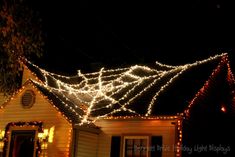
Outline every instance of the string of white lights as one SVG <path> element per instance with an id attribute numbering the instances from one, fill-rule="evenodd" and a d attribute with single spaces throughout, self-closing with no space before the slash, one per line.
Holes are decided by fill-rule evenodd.
<path id="1" fill-rule="evenodd" d="M 175 66 L 159 63 L 161 62 L 156 61 L 155 63 L 157 63 L 155 64 L 161 67 L 170 69 L 177 68 L 179 66 Z"/>
<path id="2" fill-rule="evenodd" d="M 168 87 L 173 81 L 179 77 L 179 75 L 183 73 L 186 69 L 183 68 L 183 69 L 170 79 L 167 83 L 162 86 L 158 92 L 156 92 L 156 93 L 153 97 L 148 107 L 147 114 L 146 112 L 145 116 L 149 116 L 150 115 L 152 111 L 152 106 L 153 108 L 154 104 L 156 101 L 160 93 L 164 91 L 166 87 Z"/>
<path id="3" fill-rule="evenodd" d="M 79 119 L 83 118 L 82 115 L 79 114 L 74 108 L 70 106 L 66 103 L 60 98 L 55 94 L 52 92 L 53 96 L 54 96 L 67 108 L 68 108 L 78 116 L 78 118 L 81 118 Z M 31 81 L 33 82 L 39 86 L 43 88 L 44 88 L 47 87 L 42 84 L 34 80 Z M 68 99 L 64 98 L 68 101 L 70 100 Z M 75 108 L 77 108 L 76 106 Z"/>
<path id="4" fill-rule="evenodd" d="M 179 77 L 179 75 L 183 73 L 185 71 L 193 67 L 198 66 L 202 64 L 207 63 L 209 61 L 211 61 L 223 56 L 227 55 L 227 53 L 224 53 L 220 55 L 216 55 L 213 57 L 211 57 L 207 59 L 201 61 L 197 61 L 194 63 L 188 64 L 181 66 L 171 66 L 159 63 L 158 61 L 158 65 L 159 64 L 162 66 L 164 66 L 172 68 L 174 67 L 178 69 L 178 68 L 182 68 L 183 70 L 170 79 L 170 81 L 166 83 L 166 84 L 162 86 L 160 90 L 155 94 L 150 103 L 146 114 L 145 116 L 149 116 L 151 114 L 153 105 L 154 105 L 154 103 L 159 95 L 166 87 L 170 85 L 173 81 L 174 80 Z"/>
<path id="5" fill-rule="evenodd" d="M 213 61 L 223 56 L 227 55 L 225 52 L 224 54 L 216 55 L 207 59 L 188 64 L 183 65 L 175 66 L 168 65 L 157 62 L 156 63 L 159 67 L 165 68 L 165 70 L 150 68 L 146 66 L 140 66 L 136 65 L 128 68 L 120 68 L 107 70 L 103 68 L 100 71 L 92 73 L 82 73 L 78 69 L 78 75 L 72 76 L 64 76 L 49 72 L 28 61 L 27 62 L 39 70 L 42 74 L 45 81 L 43 83 L 37 82 L 37 84 L 47 89 L 53 93 L 56 93 L 61 96 L 68 102 L 72 102 L 74 106 L 70 106 L 65 102 L 57 96 L 55 95 L 64 105 L 66 107 L 77 115 L 81 120 L 80 124 L 89 123 L 96 120 L 100 118 L 106 117 L 122 111 L 129 112 L 136 115 L 140 114 L 129 108 L 133 101 L 140 97 L 151 88 L 154 86 L 157 86 L 159 81 L 168 76 L 173 76 L 165 84 L 161 85 L 152 98 L 148 106 L 145 116 L 150 116 L 152 112 L 153 108 L 160 94 L 182 74 L 187 70 L 193 67 L 199 66 L 199 65 Z M 111 109 L 114 104 L 118 104 L 119 108 L 111 110 L 110 112 L 95 117 L 91 117 L 92 113 L 97 112 L 102 109 L 109 108 Z M 86 111 L 85 111 L 84 115 L 78 115 L 81 114 L 75 111 L 82 104 L 88 107 Z M 70 83 L 69 79 L 75 79 L 75 83 Z M 76 81 L 76 79 L 80 79 L 80 81 Z M 77 101 L 78 104 L 73 103 Z M 137 88 L 141 86 L 143 88 Z"/>
<path id="6" fill-rule="evenodd" d="M 121 106 L 121 108 L 111 111 L 111 112 L 101 116 L 95 117 L 98 119 L 102 117 L 105 117 L 121 111 L 128 111 L 130 110 L 125 107 L 128 105 L 138 97 L 140 96 L 155 84 L 165 76 L 171 73 L 178 71 L 178 69 L 174 69 L 172 70 L 171 70 L 168 72 L 163 73 L 160 77 L 156 79 L 150 84 L 140 92 L 133 97 L 131 98 L 129 98 L 129 100 Z M 135 112 L 131 112 L 137 114 L 138 116 L 139 114 Z M 125 97 L 124 95 L 123 97 Z"/>
<path id="7" fill-rule="evenodd" d="M 132 87 L 121 97 L 117 100 L 115 101 L 119 102 L 123 100 L 129 96 L 133 91 L 135 91 L 136 88 L 142 84 L 143 84 L 143 82 L 147 80 L 153 79 L 158 76 L 152 76 L 150 77 L 145 77 L 141 79 L 143 80 L 139 80 L 137 84 L 136 82 L 133 87 Z M 109 104 L 106 106 L 94 109 L 93 111 L 100 110 L 100 109 L 112 107 L 112 106 L 114 103 L 110 104 Z M 116 91 L 111 93 L 112 94 L 108 96 L 110 97 L 113 97 L 113 95 L 117 94 L 124 88 L 118 88 L 120 89 Z M 133 83 L 131 83 L 127 86 L 126 87 L 133 85 Z M 104 99 L 100 100 L 101 101 Z M 97 103 L 99 103 L 98 101 Z"/>

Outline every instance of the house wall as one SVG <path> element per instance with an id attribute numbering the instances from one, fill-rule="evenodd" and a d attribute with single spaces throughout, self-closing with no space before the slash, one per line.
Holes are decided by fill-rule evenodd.
<path id="1" fill-rule="evenodd" d="M 0 93 L 0 106 L 6 101 L 8 97 L 6 96 L 2 93 Z"/>
<path id="2" fill-rule="evenodd" d="M 76 153 L 75 157 L 97 157 L 98 138 L 98 135 L 94 133 L 83 131 L 77 130 L 77 135 L 75 149 Z"/>
<path id="3" fill-rule="evenodd" d="M 99 134 L 98 139 L 99 143 L 98 144 L 98 152 L 97 157 L 110 157 L 111 145 L 111 138 L 112 136 L 116 136 L 133 135 L 137 135 L 158 136 L 162 136 L 163 140 L 163 146 L 170 147 L 170 150 L 163 151 L 162 153 L 162 157 L 174 157 L 176 152 L 172 151 L 172 150 L 175 145 L 176 141 L 176 129 L 175 125 L 171 124 L 171 122 L 176 122 L 173 120 L 100 120 L 95 123 L 95 124 L 100 127 L 101 127 L 102 132 Z"/>
<path id="4" fill-rule="evenodd" d="M 34 121 L 42 121 L 43 123 L 43 128 L 49 128 L 55 125 L 55 129 L 53 143 L 49 143 L 47 151 L 45 151 L 46 156 L 49 157 L 65 157 L 69 156 L 70 139 L 71 139 L 70 135 L 72 127 L 70 123 L 50 104 L 48 100 L 43 97 L 35 88 L 33 88 L 31 84 L 27 84 L 24 89 L 13 97 L 8 103 L 4 104 L 4 108 L 0 110 L 0 130 L 1 130 L 5 129 L 6 125 L 11 122 L 17 122 L 21 121 L 25 122 Z M 35 104 L 29 109 L 24 109 L 21 105 L 21 97 L 25 90 L 26 90 L 29 89 L 33 90 L 36 95 L 36 97 Z"/>
<path id="5" fill-rule="evenodd" d="M 29 70 L 27 66 L 23 64 L 23 69 L 22 82 L 22 86 L 28 79 L 37 80 L 38 80 L 35 74 L 34 74 Z"/>

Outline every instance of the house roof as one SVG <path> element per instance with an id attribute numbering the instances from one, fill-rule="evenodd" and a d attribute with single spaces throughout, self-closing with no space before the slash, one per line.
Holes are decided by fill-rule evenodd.
<path id="1" fill-rule="evenodd" d="M 1 109 L 3 109 L 3 111 L 5 107 L 8 103 L 8 102 L 12 100 L 12 98 L 16 97 L 18 93 L 22 91 L 27 85 L 31 85 L 40 93 L 45 96 L 49 103 L 50 103 L 65 116 L 68 121 L 75 123 L 79 123 L 79 119 L 77 114 L 75 112 L 71 112 L 71 110 L 69 110 L 69 107 L 66 107 L 63 100 L 59 100 L 61 99 L 55 95 L 47 90 L 42 88 L 43 87 L 38 86 L 38 84 L 34 83 L 35 82 L 30 79 L 28 79 L 19 90 L 14 93 L 9 99 L 5 101 L 5 103 L 1 105 Z M 77 109 L 76 112 L 80 112 L 82 114 L 83 110 L 79 109 Z M 71 103 L 70 105 L 68 101 L 68 104 L 70 107 Z"/>
<path id="2" fill-rule="evenodd" d="M 175 115 L 184 112 L 188 107 L 190 103 L 195 97 L 198 91 L 204 86 L 206 81 L 211 77 L 215 80 L 209 86 L 216 86 L 218 80 L 228 84 L 227 77 L 228 69 L 226 59 L 223 61 L 223 57 L 227 58 L 226 54 L 222 54 L 202 61 L 198 61 L 194 63 L 181 66 L 170 66 L 161 64 L 157 62 L 155 66 L 135 66 L 119 69 L 120 68 L 110 70 L 102 69 L 98 72 L 90 73 L 78 73 L 78 75 L 69 77 L 48 72 L 29 62 L 24 62 L 27 66 L 43 83 L 33 81 L 36 87 L 52 100 L 55 105 L 66 114 L 73 119 L 77 119 L 77 121 L 91 118 L 92 119 L 100 118 L 108 116 L 144 116 Z M 213 75 L 213 71 L 219 66 L 221 69 L 217 75 Z M 219 80 L 215 78 L 220 76 Z"/>
<path id="3" fill-rule="evenodd" d="M 79 123 L 80 121 L 79 115 L 83 115 L 84 113 L 83 109 L 77 108 L 75 110 L 71 110 L 70 107 L 74 105 L 72 102 L 68 101 L 63 97 L 52 92 L 51 92 L 45 88 L 32 81 L 31 81 L 34 86 L 35 87 L 53 103 L 56 107 L 58 109 L 70 120 L 74 123 Z"/>

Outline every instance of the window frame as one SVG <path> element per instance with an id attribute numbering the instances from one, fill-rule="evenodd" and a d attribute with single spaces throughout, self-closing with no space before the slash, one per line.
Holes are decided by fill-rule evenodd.
<path id="1" fill-rule="evenodd" d="M 123 136 L 122 141 L 122 157 L 126 157 L 125 154 L 126 140 L 127 139 L 134 139 L 132 140 L 137 139 L 146 139 L 147 141 L 147 147 L 146 145 L 147 149 L 146 151 L 147 153 L 147 157 L 150 157 L 149 151 L 150 153 L 149 149 L 150 145 L 150 135 L 123 135 L 122 138 Z"/>

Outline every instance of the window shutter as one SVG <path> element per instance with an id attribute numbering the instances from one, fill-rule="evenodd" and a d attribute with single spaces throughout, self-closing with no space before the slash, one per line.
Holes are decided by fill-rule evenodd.
<path id="1" fill-rule="evenodd" d="M 120 157 L 120 148 L 121 140 L 121 136 L 112 136 L 111 143 L 111 152 L 110 157 Z"/>
<path id="2" fill-rule="evenodd" d="M 162 136 L 152 136 L 151 139 L 151 144 L 152 142 L 151 147 L 151 151 L 150 149 L 151 153 L 151 157 L 162 157 L 162 149 L 161 151 L 162 145 Z"/>

